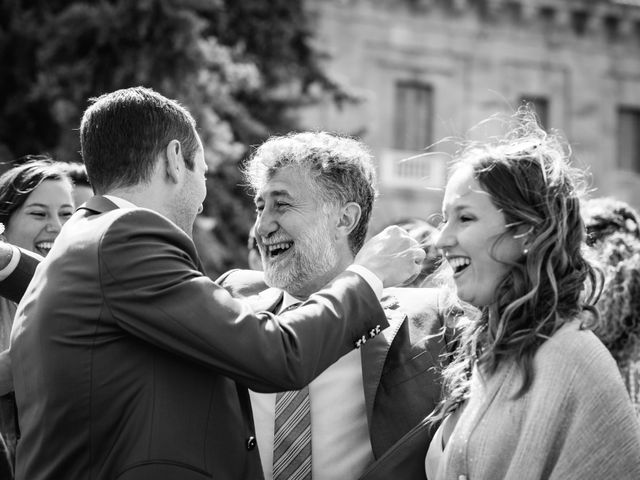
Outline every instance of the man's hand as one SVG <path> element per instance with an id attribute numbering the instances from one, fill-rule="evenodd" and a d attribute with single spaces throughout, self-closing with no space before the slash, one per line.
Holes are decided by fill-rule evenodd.
<path id="1" fill-rule="evenodd" d="M 401 284 L 416 277 L 420 272 L 422 264 L 426 254 L 415 239 L 411 238 L 405 230 L 396 226 L 390 226 L 369 240 L 355 257 L 354 264 L 363 266 L 375 274 L 382 280 L 384 287 L 389 287 Z"/>

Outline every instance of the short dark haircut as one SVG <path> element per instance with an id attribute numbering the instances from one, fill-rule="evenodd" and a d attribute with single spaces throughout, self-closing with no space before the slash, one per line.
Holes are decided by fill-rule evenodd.
<path id="1" fill-rule="evenodd" d="M 198 147 L 198 140 L 195 131 L 195 121 L 189 112 L 175 100 L 171 100 L 148 88 L 135 87 L 116 91 L 91 99 L 92 103 L 84 113 L 80 128 L 80 137 L 82 154 L 90 182 L 97 194 L 105 193 L 117 188 L 126 187 L 148 182 L 155 167 L 157 156 L 162 153 L 172 139 L 180 140 L 186 165 L 191 170 L 194 166 L 194 157 Z"/>
<path id="2" fill-rule="evenodd" d="M 364 243 L 376 193 L 376 179 L 372 156 L 364 144 L 354 139 L 324 132 L 305 132 L 270 138 L 258 148 L 245 166 L 245 177 L 252 188 L 257 191 L 281 169 L 290 166 L 296 166 L 309 172 L 311 180 L 318 186 L 318 192 L 326 203 L 342 205 L 352 201 L 361 206 L 360 220 L 349 236 L 349 246 L 354 256 L 361 249 Z"/>
<path id="3" fill-rule="evenodd" d="M 19 160 L 25 162 L 14 167 L 4 173 L 0 178 L 0 222 L 7 226 L 12 215 L 17 210 L 24 204 L 31 193 L 46 180 L 67 180 L 71 186 L 71 181 L 66 169 L 66 164 L 54 161 L 51 157 L 45 155 L 24 157 Z"/>

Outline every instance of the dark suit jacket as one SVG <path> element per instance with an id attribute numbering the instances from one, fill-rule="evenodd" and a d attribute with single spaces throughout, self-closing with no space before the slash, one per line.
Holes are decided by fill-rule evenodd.
<path id="1" fill-rule="evenodd" d="M 19 303 L 29 283 L 33 277 L 36 268 L 42 259 L 41 256 L 20 248 L 21 254 L 20 260 L 15 270 L 4 281 L 0 281 L 0 296 L 8 299 L 16 303 Z"/>
<path id="2" fill-rule="evenodd" d="M 94 197 L 66 223 L 47 258 L 41 263 L 18 309 L 12 335 L 13 376 L 22 435 L 18 444 L 16 474 L 17 480 L 104 479 L 137 480 L 256 479 L 262 476 L 255 440 L 247 391 L 240 383 L 265 392 L 302 387 L 352 347 L 356 339 L 377 325 L 388 326 L 384 314 L 369 286 L 356 274 L 346 273 L 295 311 L 284 314 L 282 323 L 268 311 L 257 314 L 245 303 L 237 301 L 203 274 L 192 240 L 165 217 L 146 209 L 118 209 L 104 197 Z"/>
<path id="3" fill-rule="evenodd" d="M 445 319 L 442 307 L 439 303 L 439 291 L 435 289 L 394 288 L 385 290 L 385 296 L 382 300 L 390 326 L 379 335 L 365 343 L 361 349 L 361 354 L 365 399 L 370 435 L 375 461 L 367 470 L 365 477 L 383 469 L 388 479 L 425 479 L 424 461 L 427 449 L 435 428 L 424 428 L 420 430 L 420 435 L 411 442 L 403 441 L 404 448 L 393 455 L 386 454 L 433 410 L 441 395 L 441 381 L 440 374 L 443 359 L 439 356 L 446 351 L 444 332 Z M 217 281 L 235 296 L 244 297 L 257 308 L 272 311 L 282 302 L 282 290 L 266 287 L 262 272 L 236 270 L 224 274 Z"/>

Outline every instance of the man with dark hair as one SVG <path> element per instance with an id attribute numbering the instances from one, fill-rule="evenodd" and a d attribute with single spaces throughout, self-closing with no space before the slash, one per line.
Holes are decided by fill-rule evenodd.
<path id="1" fill-rule="evenodd" d="M 363 338 L 358 342 L 361 348 L 344 356 L 301 391 L 279 394 L 251 392 L 258 443 L 266 479 L 299 478 L 355 480 L 367 471 L 372 476 L 384 471 L 382 478 L 425 478 L 424 459 L 431 434 L 427 428 L 414 430 L 410 443 L 406 437 L 434 408 L 440 396 L 440 354 L 447 351 L 443 331 L 445 314 L 439 291 L 434 289 L 395 288 L 386 290 L 383 302 L 390 326 L 374 339 Z M 257 308 L 277 312 L 313 296 L 327 281 L 343 272 L 362 248 L 375 198 L 375 174 L 371 157 L 363 144 L 353 139 L 320 132 L 294 134 L 270 139 L 258 148 L 246 167 L 247 182 L 254 188 L 257 213 L 255 232 L 265 273 L 239 270 L 228 273 L 218 280 L 235 295 L 246 296 Z M 307 419 L 299 426 L 300 434 L 281 413 L 290 410 L 289 403 L 297 406 L 295 418 Z M 292 440 L 284 431 L 295 431 Z M 402 440 L 402 448 L 394 448 Z"/>
<path id="2" fill-rule="evenodd" d="M 205 276 L 189 233 L 205 196 L 206 162 L 193 119 L 181 105 L 147 88 L 123 89 L 100 97 L 85 111 L 81 125 L 81 147 L 88 174 L 97 195 L 84 204 L 66 224 L 48 256 L 41 262 L 18 307 L 11 338 L 12 370 L 21 431 L 16 460 L 17 480 L 72 479 L 254 479 L 262 477 L 246 386 L 264 392 L 303 387 L 363 337 L 372 337 L 388 324 L 377 300 L 383 285 L 397 284 L 416 274 L 424 254 L 402 229 L 389 229 L 362 248 L 351 267 L 297 309 L 280 315 L 253 310 Z M 22 261 L 8 282 L 20 281 Z"/>
<path id="3" fill-rule="evenodd" d="M 80 137 L 83 158 L 90 182 L 97 194 L 137 185 L 150 181 L 156 166 L 157 157 L 165 153 L 168 144 L 172 142 L 172 148 L 180 147 L 183 162 L 188 170 L 193 170 L 201 144 L 195 128 L 196 123 L 191 114 L 176 102 L 167 102 L 165 97 L 150 90 L 139 88 L 120 90 L 100 98 L 86 110 L 81 122 Z"/>

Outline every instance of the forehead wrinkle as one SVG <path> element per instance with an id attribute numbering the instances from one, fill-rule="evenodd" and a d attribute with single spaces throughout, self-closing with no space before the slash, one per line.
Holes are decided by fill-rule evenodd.
<path id="1" fill-rule="evenodd" d="M 264 197 L 284 197 L 293 198 L 290 193 L 285 189 L 267 190 L 263 190 L 259 191 L 254 198 L 254 201 L 264 200 Z"/>

